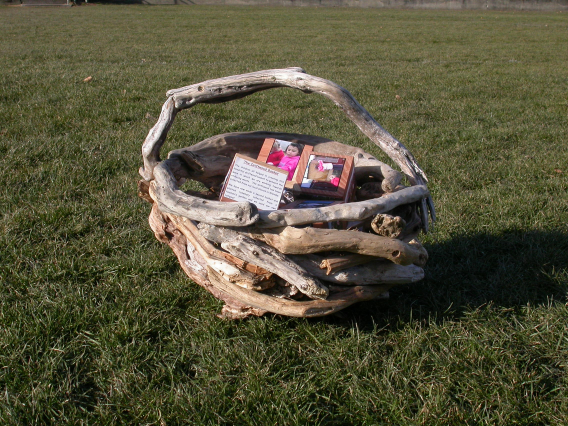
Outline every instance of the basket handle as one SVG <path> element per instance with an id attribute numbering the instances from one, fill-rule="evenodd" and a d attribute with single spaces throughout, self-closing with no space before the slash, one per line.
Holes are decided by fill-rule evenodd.
<path id="1" fill-rule="evenodd" d="M 221 103 L 245 97 L 256 92 L 278 87 L 287 87 L 297 89 L 307 93 L 318 93 L 333 101 L 365 135 L 391 158 L 407 176 L 412 185 L 425 185 L 427 181 L 426 175 L 408 149 L 375 121 L 366 109 L 362 107 L 348 91 L 334 82 L 307 74 L 302 68 L 292 68 L 267 70 L 209 80 L 181 88 L 169 90 L 158 121 L 150 131 L 142 147 L 144 165 L 140 170 L 141 176 L 148 181 L 153 180 L 153 170 L 160 160 L 160 149 L 165 141 L 169 130 L 178 112 L 192 107 L 200 103 Z M 428 197 L 427 202 L 433 221 L 435 216 L 432 200 Z"/>

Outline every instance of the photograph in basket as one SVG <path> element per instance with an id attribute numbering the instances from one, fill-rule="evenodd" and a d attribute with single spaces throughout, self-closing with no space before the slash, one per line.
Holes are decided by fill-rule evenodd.
<path id="1" fill-rule="evenodd" d="M 276 210 L 280 205 L 286 181 L 288 175 L 286 171 L 253 159 L 236 153 L 228 173 L 220 195 L 220 201 L 231 202 L 247 201 L 253 203 L 260 210 Z"/>
<path id="2" fill-rule="evenodd" d="M 326 196 L 334 198 L 344 198 L 346 194 L 351 192 L 349 187 L 353 185 L 353 157 L 336 155 L 311 153 L 308 159 L 307 166 L 301 182 L 301 189 L 302 193 Z"/>
<path id="3" fill-rule="evenodd" d="M 264 143 L 257 160 L 279 168 L 288 172 L 288 181 L 295 181 L 300 182 L 307 160 L 307 156 L 312 150 L 311 146 L 283 140 L 271 138 L 267 138 Z"/>

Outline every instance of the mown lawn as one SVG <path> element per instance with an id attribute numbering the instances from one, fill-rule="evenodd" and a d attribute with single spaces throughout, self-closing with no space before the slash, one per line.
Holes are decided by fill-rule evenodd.
<path id="1" fill-rule="evenodd" d="M 299 8 L 94 6 L 66 8 L 0 8 L 0 423 L 8 425 L 179 425 L 183 424 L 264 425 L 417 425 L 549 425 L 568 425 L 568 15 L 564 13 L 472 12 Z M 431 255 L 424 282 L 392 289 L 390 300 L 359 304 L 333 317 L 311 320 L 271 316 L 231 322 L 216 318 L 222 304 L 185 277 L 170 249 L 156 241 L 147 223 L 149 207 L 136 196 L 141 144 L 158 115 L 167 90 L 215 77 L 294 65 L 345 86 L 387 130 L 409 147 L 429 177 L 439 221 L 422 240 Z M 321 97 L 279 88 L 223 105 L 199 106 L 178 116 L 163 152 L 230 131 L 269 130 L 313 134 L 356 145 L 385 158 L 332 103 Z"/>

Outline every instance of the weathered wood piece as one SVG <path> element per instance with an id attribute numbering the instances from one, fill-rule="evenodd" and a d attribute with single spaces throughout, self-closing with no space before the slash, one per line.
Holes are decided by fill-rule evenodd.
<path id="1" fill-rule="evenodd" d="M 175 223 L 184 233 L 188 232 L 190 235 L 188 238 L 193 241 L 204 251 L 211 256 L 226 260 L 236 265 L 240 268 L 262 277 L 260 279 L 269 279 L 272 273 L 263 268 L 238 258 L 227 252 L 219 250 L 200 234 L 196 224 L 192 221 L 186 218 L 173 215 L 167 213 L 167 217 Z"/>
<path id="2" fill-rule="evenodd" d="M 378 235 L 391 238 L 398 238 L 401 234 L 406 226 L 406 222 L 402 218 L 398 216 L 394 216 L 386 214 L 379 214 L 371 221 L 371 227 Z"/>
<path id="3" fill-rule="evenodd" d="M 167 135 L 179 110 L 179 109 L 175 107 L 175 101 L 171 98 L 169 98 L 163 105 L 161 113 L 157 122 L 149 132 L 142 147 L 142 155 L 144 163 L 144 166 L 140 168 L 139 173 L 145 180 L 149 181 L 153 179 L 153 170 L 160 160 L 160 150 L 167 137 Z"/>
<path id="4" fill-rule="evenodd" d="M 159 241 L 167 243 L 175 254 L 183 270 L 193 281 L 201 286 L 211 293 L 214 297 L 225 302 L 221 315 L 222 317 L 230 319 L 237 319 L 246 317 L 250 315 L 261 316 L 267 312 L 261 305 L 254 307 L 242 302 L 242 298 L 238 298 L 238 292 L 234 292 L 230 294 L 212 283 L 209 278 L 206 272 L 206 262 L 202 259 L 197 251 L 188 252 L 188 247 L 186 238 L 170 221 L 166 221 L 156 204 L 154 204 L 150 214 L 149 221 L 150 225 Z M 189 254 L 196 256 L 190 259 Z M 236 288 L 241 288 L 233 284 L 231 285 Z M 200 267 L 194 268 L 197 263 Z M 250 290 L 241 289 L 245 292 Z"/>
<path id="5" fill-rule="evenodd" d="M 386 194 L 379 198 L 365 201 L 345 204 L 341 204 L 318 208 L 295 209 L 291 210 L 259 211 L 260 219 L 255 225 L 260 228 L 272 228 L 284 226 L 297 226 L 319 222 L 327 222 L 339 220 L 348 221 L 357 221 L 369 218 L 377 214 L 389 211 L 400 205 L 419 201 L 429 194 L 427 187 L 422 185 L 405 188 L 396 192 Z"/>
<path id="6" fill-rule="evenodd" d="M 295 286 L 305 295 L 313 299 L 326 299 L 329 293 L 329 289 L 314 278 L 309 275 L 301 268 L 280 252 L 260 242 L 234 231 L 224 228 L 201 223 L 198 227 L 199 231 L 206 239 L 221 244 L 221 247 L 228 251 L 232 254 L 251 263 L 258 265 L 271 272 L 279 276 Z"/>
<path id="7" fill-rule="evenodd" d="M 227 261 L 221 253 L 217 250 L 212 251 L 206 249 L 200 240 L 201 236 L 196 237 L 188 224 L 189 221 L 185 221 L 181 218 L 168 214 L 167 216 L 176 226 L 188 240 L 188 245 L 191 244 L 205 261 L 207 266 L 221 275 L 230 282 L 248 289 L 259 291 L 272 287 L 275 283 L 270 273 L 259 275 L 241 268 L 232 263 Z"/>
<path id="8" fill-rule="evenodd" d="M 292 255 L 289 257 L 302 267 L 308 272 L 319 279 L 338 285 L 387 285 L 391 286 L 417 282 L 424 278 L 424 271 L 421 267 L 414 265 L 409 265 L 405 266 L 387 262 L 370 262 L 360 265 L 354 266 L 328 274 L 319 267 L 319 260 L 306 256 Z"/>
<path id="9" fill-rule="evenodd" d="M 161 162 L 154 168 L 153 173 L 155 178 L 150 187 L 150 195 L 159 205 L 161 211 L 188 218 L 194 220 L 208 223 L 216 225 L 235 226 L 246 226 L 255 223 L 259 218 L 258 211 L 255 205 L 248 202 L 229 203 L 207 200 L 191 196 L 180 191 L 177 185 L 175 177 L 169 168 L 167 160 Z"/>
<path id="10" fill-rule="evenodd" d="M 349 306 L 355 303 L 380 298 L 388 291 L 389 286 L 376 285 L 372 286 L 358 286 L 338 288 L 336 292 L 334 287 L 329 288 L 333 290 L 327 300 L 298 301 L 278 298 L 244 289 L 235 286 L 224 279 L 218 274 L 214 270 L 210 276 L 211 281 L 219 289 L 251 306 L 260 308 L 273 313 L 294 317 L 318 317 L 332 314 Z"/>
<path id="11" fill-rule="evenodd" d="M 417 246 L 406 243 L 402 241 L 362 232 L 329 229 L 284 227 L 286 228 L 271 229 L 263 232 L 252 229 L 248 232 L 251 237 L 265 242 L 276 249 L 281 253 L 288 254 L 303 254 L 330 251 L 344 251 L 384 258 L 398 264 L 405 265 L 414 264 L 420 266 L 424 266 L 427 260 L 427 254 Z"/>
<path id="12" fill-rule="evenodd" d="M 338 255 L 331 256 L 323 259 L 319 261 L 319 269 L 325 269 L 327 275 L 340 270 L 367 263 L 374 260 L 376 261 L 376 257 L 372 256 L 363 255 L 357 254 L 347 254 L 342 256 Z"/>
<path id="13" fill-rule="evenodd" d="M 188 150 L 181 150 L 176 153 L 170 153 L 168 157 L 168 164 L 176 179 L 183 178 L 190 178 L 202 182 L 207 188 L 218 186 L 225 178 L 230 168 L 233 158 L 219 155 L 207 156 L 201 156 Z M 176 167 L 177 163 L 179 163 L 179 167 Z"/>

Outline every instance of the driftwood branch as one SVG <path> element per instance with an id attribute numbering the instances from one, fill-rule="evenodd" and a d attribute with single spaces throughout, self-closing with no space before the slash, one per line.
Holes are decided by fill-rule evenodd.
<path id="1" fill-rule="evenodd" d="M 320 260 L 319 267 L 321 269 L 325 269 L 327 275 L 340 270 L 367 263 L 373 260 L 376 260 L 376 257 L 357 254 L 347 254 L 343 256 L 336 255 L 328 257 Z"/>
<path id="2" fill-rule="evenodd" d="M 195 236 L 196 229 L 191 227 L 188 221 L 173 215 L 167 215 L 169 219 L 173 222 L 206 262 L 207 266 L 214 270 L 230 282 L 245 288 L 260 291 L 274 286 L 274 280 L 270 273 L 266 274 L 257 274 L 237 266 L 233 263 L 229 262 L 218 249 L 208 250 L 206 245 L 202 241 L 202 236 L 197 232 Z"/>
<path id="3" fill-rule="evenodd" d="M 272 228 L 286 226 L 297 226 L 319 222 L 327 222 L 339 220 L 346 221 L 357 221 L 366 219 L 380 213 L 384 213 L 393 209 L 400 205 L 419 201 L 429 194 L 427 187 L 422 185 L 409 187 L 393 193 L 386 194 L 380 198 L 359 202 L 335 205 L 326 207 L 289 210 L 260 211 L 260 220 L 256 225 L 257 227 Z"/>
<path id="4" fill-rule="evenodd" d="M 144 165 L 140 170 L 140 174 L 145 180 L 149 181 L 153 179 L 153 170 L 160 160 L 160 150 L 167 137 L 168 132 L 171 127 L 179 109 L 175 107 L 175 103 L 173 99 L 169 98 L 163 105 L 161 113 L 157 122 L 150 131 L 142 147 L 142 154 Z"/>
<path id="5" fill-rule="evenodd" d="M 182 192 L 178 186 L 175 177 L 168 167 L 167 161 L 161 161 L 154 169 L 154 174 L 155 180 L 151 183 L 150 192 L 151 197 L 158 203 L 161 211 L 188 218 L 192 220 L 218 225 L 233 226 L 246 226 L 255 223 L 259 218 L 256 206 L 248 202 L 229 203 L 207 200 L 191 196 Z"/>
<path id="6" fill-rule="evenodd" d="M 240 259 L 227 252 L 219 250 L 200 234 L 196 224 L 189 219 L 173 215 L 167 213 L 167 217 L 175 223 L 184 233 L 188 232 L 192 235 L 188 238 L 194 242 L 209 255 L 215 257 L 224 259 L 236 265 L 240 268 L 261 276 L 265 276 L 268 278 L 271 273 L 263 268 Z"/>
<path id="7" fill-rule="evenodd" d="M 298 301 L 276 298 L 260 293 L 254 292 L 234 286 L 213 271 L 210 277 L 211 281 L 219 289 L 248 305 L 278 314 L 294 317 L 318 317 L 332 314 L 349 306 L 355 303 L 380 298 L 384 293 L 388 291 L 389 286 L 376 285 L 377 286 L 359 286 L 351 287 L 332 293 L 327 300 Z"/>
<path id="8" fill-rule="evenodd" d="M 281 253 L 288 254 L 303 254 L 330 251 L 344 251 L 383 258 L 402 265 L 414 264 L 420 266 L 424 266 L 427 260 L 427 253 L 416 246 L 398 240 L 362 232 L 311 228 L 302 228 L 286 227 L 275 230 L 269 230 L 262 232 L 251 231 L 249 235 L 254 238 L 265 242 L 276 249 Z"/>
<path id="9" fill-rule="evenodd" d="M 376 285 L 378 284 L 390 286 L 417 282 L 424 278 L 424 271 L 421 267 L 414 265 L 410 265 L 404 266 L 388 262 L 370 262 L 362 265 L 354 266 L 327 274 L 320 266 L 318 259 L 314 259 L 309 256 L 300 256 L 292 255 L 291 258 L 308 272 L 319 279 L 338 285 Z"/>
<path id="10" fill-rule="evenodd" d="M 205 224 L 201 223 L 198 227 L 201 234 L 208 240 L 221 244 L 221 247 L 228 251 L 232 254 L 251 263 L 258 265 L 282 278 L 295 286 L 304 294 L 313 299 L 323 299 L 327 298 L 329 291 L 327 287 L 322 284 L 316 279 L 310 276 L 301 268 L 280 252 L 260 242 L 234 231 L 228 229 Z"/>

